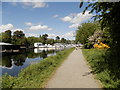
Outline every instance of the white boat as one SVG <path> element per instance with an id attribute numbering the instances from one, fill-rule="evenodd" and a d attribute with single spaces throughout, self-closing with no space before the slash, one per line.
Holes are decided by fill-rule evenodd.
<path id="1" fill-rule="evenodd" d="M 43 43 L 36 42 L 38 43 L 34 43 L 34 47 L 45 48 L 48 46 L 41 44 Z"/>
<path id="2" fill-rule="evenodd" d="M 36 42 L 35 44 L 34 42 L 34 47 L 41 48 L 55 48 L 55 46 L 53 45 L 47 44 L 43 45 L 42 43 Z"/>

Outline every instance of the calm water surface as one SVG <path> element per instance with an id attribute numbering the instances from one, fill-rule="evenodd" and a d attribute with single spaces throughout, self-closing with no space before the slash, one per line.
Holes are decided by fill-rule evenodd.
<path id="1" fill-rule="evenodd" d="M 2 53 L 2 59 L 0 61 L 0 69 L 2 69 L 2 75 L 6 73 L 7 73 L 12 76 L 17 76 L 18 74 L 21 70 L 22 69 L 34 63 L 36 63 L 41 60 L 42 60 L 47 57 L 53 55 L 54 55 L 58 52 L 62 50 L 51 50 L 43 49 L 39 49 L 35 48 L 37 49 L 31 49 L 26 51 L 22 51 L 18 53 Z"/>

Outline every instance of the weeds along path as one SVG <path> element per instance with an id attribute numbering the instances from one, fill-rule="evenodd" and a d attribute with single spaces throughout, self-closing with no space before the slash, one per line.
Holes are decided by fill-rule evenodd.
<path id="1" fill-rule="evenodd" d="M 90 74 L 91 70 L 90 71 L 89 67 L 86 62 L 82 54 L 82 53 L 81 49 L 77 49 L 79 50 L 74 50 L 60 67 L 60 69 L 59 67 L 55 74 L 50 80 L 46 86 L 46 88 L 100 88 L 102 87 L 100 83 L 96 80 L 95 80 L 93 75 L 92 74 L 91 72 Z"/>

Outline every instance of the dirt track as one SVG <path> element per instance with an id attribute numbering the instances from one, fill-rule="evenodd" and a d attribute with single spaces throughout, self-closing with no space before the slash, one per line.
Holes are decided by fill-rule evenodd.
<path id="1" fill-rule="evenodd" d="M 74 50 L 60 67 L 60 69 L 59 67 L 55 74 L 50 80 L 47 85 L 46 88 L 100 88 L 102 87 L 100 83 L 96 80 L 94 78 L 93 74 L 89 72 L 91 72 L 91 69 L 90 71 L 89 67 L 86 62 L 83 56 L 81 49 L 77 49 L 79 50 Z"/>

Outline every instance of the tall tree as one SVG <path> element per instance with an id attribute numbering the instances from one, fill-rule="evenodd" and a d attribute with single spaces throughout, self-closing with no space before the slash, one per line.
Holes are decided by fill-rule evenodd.
<path id="1" fill-rule="evenodd" d="M 13 44 L 23 45 L 26 45 L 28 43 L 24 33 L 22 32 L 24 31 L 17 31 L 19 30 L 15 31 L 13 34 L 12 41 Z"/>
<path id="2" fill-rule="evenodd" d="M 61 38 L 61 43 L 66 43 L 66 39 L 65 38 Z"/>
<path id="3" fill-rule="evenodd" d="M 42 34 L 41 41 L 43 44 L 46 44 L 47 39 L 48 35 L 46 34 L 44 34 L 43 36 Z"/>
<path id="4" fill-rule="evenodd" d="M 94 17 L 95 21 L 96 19 L 100 19 L 99 20 L 101 23 L 102 29 L 108 27 L 106 28 L 110 28 L 108 30 L 110 33 L 113 40 L 112 44 L 111 42 L 111 47 L 117 47 L 115 46 L 119 47 L 120 45 L 120 29 L 119 31 L 120 25 L 120 20 L 119 22 L 120 18 L 120 16 L 119 12 L 120 14 L 120 9 L 117 8 L 120 8 L 120 2 L 94 2 L 96 3 L 92 3 L 88 4 L 88 5 L 83 12 L 83 15 L 87 9 L 91 7 L 92 8 L 90 12 L 88 13 L 96 12 L 96 15 Z M 83 4 L 83 1 L 80 5 L 81 8 Z"/>
<path id="5" fill-rule="evenodd" d="M 20 38 L 25 37 L 25 33 L 24 35 L 23 31 L 16 31 L 13 33 L 13 37 L 18 38 Z"/>
<path id="6" fill-rule="evenodd" d="M 60 41 L 60 37 L 58 36 L 56 36 L 56 42 L 59 43 Z"/>
<path id="7" fill-rule="evenodd" d="M 3 33 L 2 34 L 2 42 L 11 43 L 11 30 L 8 30 Z"/>
<path id="8" fill-rule="evenodd" d="M 56 40 L 60 40 L 60 37 L 58 36 L 56 36 Z"/>
<path id="9" fill-rule="evenodd" d="M 98 29 L 99 30 L 100 29 L 99 24 L 98 22 L 93 22 L 95 23 L 90 22 L 88 23 L 84 23 L 80 26 L 79 26 L 77 31 L 76 32 L 76 42 L 80 42 L 80 43 L 84 44 L 88 42 L 88 37 L 94 34 L 94 31 Z"/>

